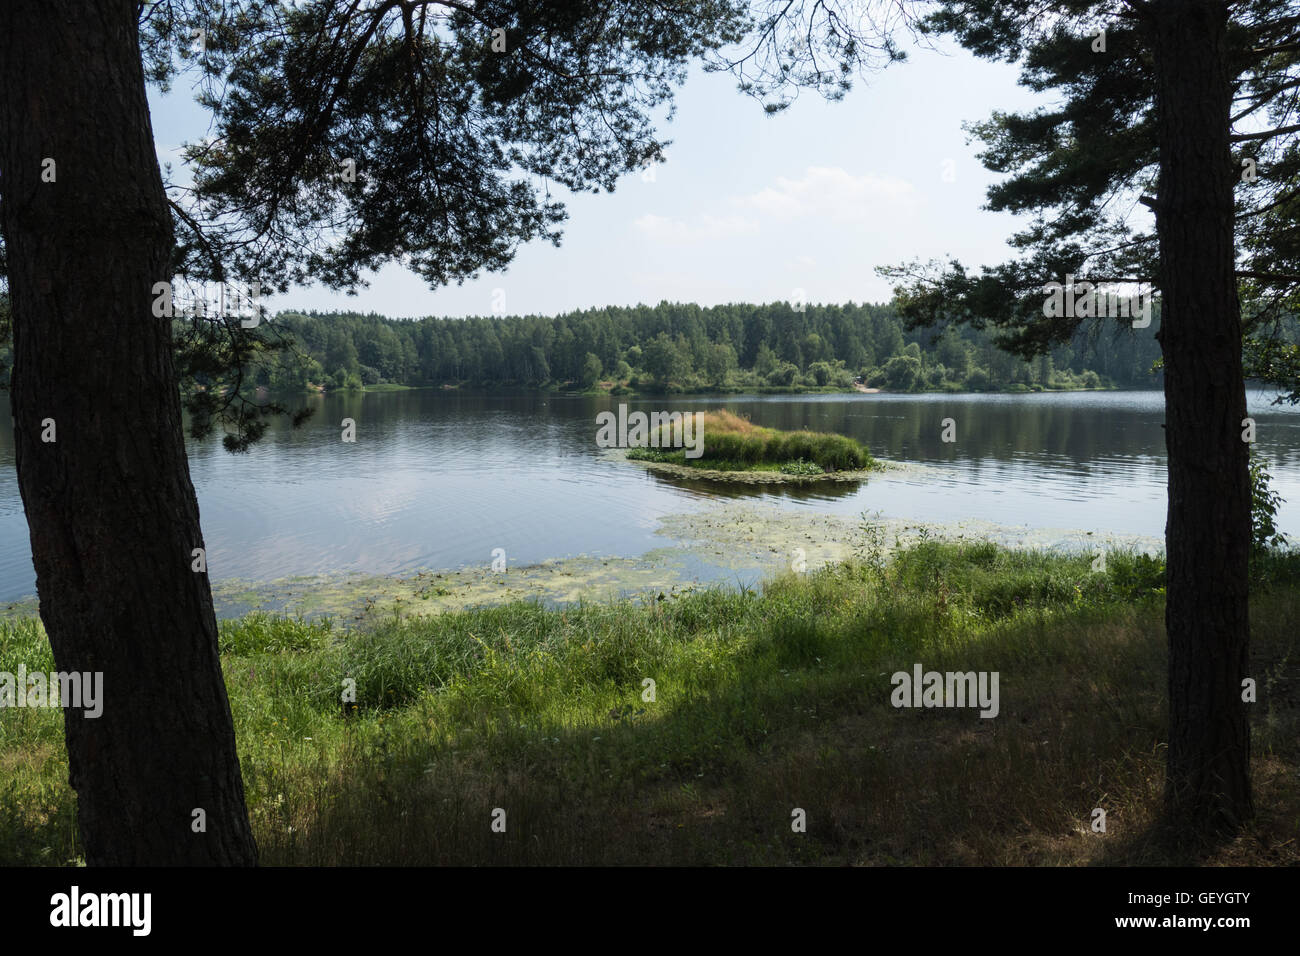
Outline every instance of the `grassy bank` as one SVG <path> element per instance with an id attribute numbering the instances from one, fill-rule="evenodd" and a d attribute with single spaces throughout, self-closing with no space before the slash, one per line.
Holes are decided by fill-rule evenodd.
<path id="1" fill-rule="evenodd" d="M 746 418 L 721 409 L 702 413 L 703 433 L 701 456 L 688 459 L 685 450 L 665 450 L 672 444 L 671 429 L 663 427 L 658 448 L 634 448 L 629 450 L 627 458 L 718 471 L 777 471 L 796 476 L 813 476 L 827 472 L 868 470 L 874 463 L 866 447 L 848 436 L 807 431 L 787 432 L 755 425 Z"/>
<path id="2" fill-rule="evenodd" d="M 711 590 L 647 604 L 599 604 L 558 611 L 522 603 L 422 619 L 374 621 L 359 631 L 258 614 L 222 623 L 221 644 L 255 834 L 267 864 L 755 863 L 1060 864 L 1170 862 L 1146 837 L 1161 795 L 1165 733 L 1165 654 L 1160 565 L 1144 556 L 1111 553 L 1104 572 L 1092 572 L 1091 559 L 924 541 L 884 564 L 878 551 L 816 573 L 775 579 L 759 593 Z M 1298 863 L 1300 719 L 1294 634 L 1300 595 L 1294 561 L 1279 560 L 1252 599 L 1252 674 L 1259 680 L 1252 741 L 1258 819 L 1246 833 L 1207 857 L 1217 863 Z M 0 710 L 0 863 L 65 863 L 79 855 L 58 712 Z M 1000 672 L 1000 712 L 990 720 L 971 709 L 894 709 L 890 675 L 918 663 L 927 670 Z M 0 622 L 0 669 L 53 667 L 39 623 Z M 1107 833 L 1089 830 L 1094 807 L 1107 809 Z M 339 701 L 344 678 L 356 680 L 355 706 Z M 506 832 L 491 831 L 494 807 L 506 810 Z M 791 831 L 794 809 L 806 811 L 807 833 Z"/>

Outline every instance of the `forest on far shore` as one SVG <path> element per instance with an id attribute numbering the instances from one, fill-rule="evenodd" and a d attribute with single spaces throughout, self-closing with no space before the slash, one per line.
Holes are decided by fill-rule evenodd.
<path id="1" fill-rule="evenodd" d="M 656 306 L 610 307 L 544 316 L 400 319 L 350 312 L 281 312 L 264 325 L 270 337 L 287 334 L 294 348 L 263 354 L 251 382 L 283 393 L 314 388 L 343 389 L 386 385 L 561 388 L 664 391 L 759 389 L 850 388 L 854 382 L 891 391 L 964 391 L 1158 387 L 1160 348 L 1154 337 L 1159 319 L 1143 330 L 1119 324 L 1078 332 L 1070 342 L 1027 362 L 1000 349 L 992 332 L 952 326 L 937 338 L 930 330 L 908 331 L 892 305 L 806 305 L 801 312 L 787 302 L 706 307 L 663 302 Z"/>

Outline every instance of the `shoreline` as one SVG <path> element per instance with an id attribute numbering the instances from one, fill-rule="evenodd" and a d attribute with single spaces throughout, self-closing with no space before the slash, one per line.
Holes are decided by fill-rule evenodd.
<path id="1" fill-rule="evenodd" d="M 301 396 L 355 395 L 410 391 L 460 392 L 465 394 L 512 395 L 550 395 L 572 397 L 658 398 L 667 397 L 732 398 L 753 395 L 813 396 L 818 395 L 875 395 L 898 396 L 939 394 L 954 396 L 1063 394 L 1100 392 L 1163 391 L 1160 387 L 1143 388 L 1111 386 L 1064 388 L 1032 387 L 1021 383 L 978 391 L 931 388 L 901 391 L 866 386 L 856 383 L 850 386 L 792 386 L 754 385 L 687 389 L 676 387 L 661 389 L 620 385 L 607 388 L 569 388 L 562 384 L 541 385 L 448 383 L 416 384 L 383 383 L 359 388 L 345 389 L 317 386 L 301 390 L 280 390 L 257 386 L 258 390 L 273 398 L 289 398 Z"/>
<path id="2" fill-rule="evenodd" d="M 871 516 L 872 532 L 864 528 L 864 517 L 785 508 L 776 504 L 727 501 L 696 511 L 670 514 L 659 518 L 655 533 L 665 544 L 635 556 L 579 555 L 554 558 L 493 572 L 488 564 L 443 568 L 420 568 L 394 574 L 331 572 L 253 581 L 231 578 L 211 583 L 219 621 L 258 611 L 315 618 L 327 616 L 353 624 L 389 617 L 425 616 L 529 599 L 560 607 L 629 597 L 651 600 L 711 587 L 755 586 L 802 565 L 809 570 L 843 561 L 874 548 L 886 555 L 921 540 L 988 541 L 1017 550 L 1087 551 L 1097 548 L 1151 552 L 1164 549 L 1157 537 L 1129 533 L 1001 525 L 975 518 L 951 522 L 923 522 L 902 518 Z M 39 613 L 35 597 L 3 603 L 0 618 L 24 617 Z"/>
<path id="3" fill-rule="evenodd" d="M 794 475 L 779 471 L 762 470 L 732 471 L 698 468 L 667 462 L 659 462 L 630 458 L 626 456 L 627 449 L 619 449 L 623 461 L 641 466 L 648 470 L 669 476 L 726 483 L 751 484 L 802 485 L 823 482 L 862 482 L 891 469 L 892 464 L 882 459 L 873 459 L 874 467 L 856 470 L 825 472 L 815 475 Z"/>

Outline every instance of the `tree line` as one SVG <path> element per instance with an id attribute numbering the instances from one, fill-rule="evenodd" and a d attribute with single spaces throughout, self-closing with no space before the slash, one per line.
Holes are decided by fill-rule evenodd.
<path id="1" fill-rule="evenodd" d="M 1072 339 L 1028 361 L 999 348 L 994 332 L 956 326 L 937 336 L 929 330 L 910 331 L 892 305 L 806 305 L 799 311 L 788 302 L 712 306 L 663 302 L 654 306 L 592 308 L 551 317 L 535 316 L 401 319 L 353 312 L 281 312 L 267 323 L 266 336 L 288 338 L 293 347 L 266 352 L 246 383 L 279 391 L 356 388 L 388 384 L 590 388 L 604 382 L 616 388 L 675 389 L 847 387 L 855 381 L 893 391 L 1159 387 L 1159 347 L 1151 329 L 1080 330 Z"/>

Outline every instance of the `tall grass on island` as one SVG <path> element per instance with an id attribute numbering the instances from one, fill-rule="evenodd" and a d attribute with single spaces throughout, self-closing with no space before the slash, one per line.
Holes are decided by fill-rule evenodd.
<path id="1" fill-rule="evenodd" d="M 856 440 L 843 435 L 806 431 L 786 432 L 756 425 L 746 418 L 725 410 L 702 412 L 703 433 L 702 454 L 697 458 L 687 458 L 684 450 L 667 450 L 672 443 L 672 430 L 668 425 L 661 428 L 659 448 L 632 448 L 628 453 L 629 459 L 673 464 L 720 471 L 781 471 L 794 475 L 810 476 L 827 472 L 858 471 L 873 468 L 875 463 L 866 447 Z"/>
<path id="2" fill-rule="evenodd" d="M 1003 550 L 991 545 L 928 540 L 884 560 L 877 549 L 849 563 L 772 580 L 761 591 L 710 589 L 675 598 L 548 609 L 528 602 L 421 618 L 379 617 L 360 629 L 259 613 L 221 623 L 220 645 L 254 831 L 266 864 L 1113 864 L 1181 862 L 1148 836 L 1162 800 L 1167 718 L 1161 563 L 1141 555 L 1111 552 L 1102 571 L 1092 571 L 1092 557 Z M 1300 710 L 1295 625 L 1300 608 L 1300 569 L 1294 556 L 1270 557 L 1252 596 L 1252 763 L 1258 816 L 1237 839 L 1194 858 L 1206 863 L 1300 863 Z M 82 859 L 58 710 L 0 709 L 0 864 L 70 864 Z M 890 676 L 920 663 L 928 670 L 1000 672 L 1000 712 L 987 720 L 974 709 L 894 709 Z M 0 669 L 53 669 L 49 646 L 36 619 L 0 621 Z M 1090 829 L 1095 807 L 1108 811 L 1104 835 Z M 791 829 L 794 810 L 806 813 L 806 833 Z M 348 680 L 356 681 L 355 703 L 342 700 Z"/>

